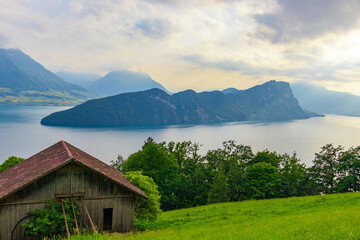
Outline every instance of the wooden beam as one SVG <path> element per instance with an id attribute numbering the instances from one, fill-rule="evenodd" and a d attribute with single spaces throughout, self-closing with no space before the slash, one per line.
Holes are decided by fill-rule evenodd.
<path id="1" fill-rule="evenodd" d="M 87 198 L 69 197 L 64 197 L 63 199 L 71 198 L 76 199 L 81 199 L 85 201 L 94 200 L 114 199 L 119 198 L 127 198 L 134 197 L 134 195 L 125 195 L 121 196 L 115 196 L 103 197 L 91 198 Z M 13 203 L 4 203 L 0 204 L 0 208 L 2 206 L 21 205 L 25 205 L 40 204 L 47 204 L 46 202 L 42 201 L 37 201 L 35 202 L 31 202 Z M 61 199 L 60 197 L 59 199 Z"/>
<path id="2" fill-rule="evenodd" d="M 77 221 L 76 214 L 72 199 L 70 199 L 73 212 L 75 223 L 76 228 L 78 236 L 79 234 L 80 236 L 80 234 Z"/>
<path id="3" fill-rule="evenodd" d="M 98 233 L 97 232 L 91 218 L 89 213 L 82 199 L 80 199 L 81 202 L 84 208 L 85 212 L 86 213 L 92 227 L 94 233 Z"/>
<path id="4" fill-rule="evenodd" d="M 65 224 L 68 238 L 70 239 L 70 235 L 67 221 L 64 207 L 63 200 L 62 198 L 61 200 L 61 204 L 64 217 Z"/>

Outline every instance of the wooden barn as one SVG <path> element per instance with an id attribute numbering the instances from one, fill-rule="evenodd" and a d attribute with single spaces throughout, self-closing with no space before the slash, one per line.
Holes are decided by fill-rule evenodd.
<path id="1" fill-rule="evenodd" d="M 22 239 L 25 231 L 21 226 L 27 219 L 28 212 L 39 208 L 47 207 L 44 201 L 54 199 L 60 202 L 66 198 L 79 203 L 80 215 L 79 224 L 87 226 L 93 226 L 100 231 L 127 232 L 132 230 L 134 222 L 134 201 L 136 196 L 148 198 L 143 192 L 124 177 L 122 173 L 66 142 L 62 141 L 55 144 L 5 171 L 0 174 L 0 240 L 10 240 L 12 235 L 17 239 Z"/>

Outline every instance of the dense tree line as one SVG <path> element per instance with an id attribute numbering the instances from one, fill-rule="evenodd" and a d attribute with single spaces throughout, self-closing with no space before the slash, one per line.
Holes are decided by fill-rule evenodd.
<path id="1" fill-rule="evenodd" d="M 239 144 L 234 141 L 225 141 L 222 148 L 210 150 L 203 156 L 199 154 L 199 144 L 189 141 L 181 142 L 157 143 L 150 137 L 138 152 L 131 155 L 125 161 L 120 155 L 117 161 L 113 163 L 119 169 L 124 172 L 133 171 L 140 171 L 145 175 L 153 178 L 159 189 L 161 197 L 161 209 L 166 210 L 184 208 L 218 202 L 237 201 L 249 199 L 262 199 L 334 193 L 341 192 L 358 191 L 360 184 L 360 147 L 345 149 L 341 146 L 336 147 L 331 144 L 322 147 L 320 152 L 315 154 L 312 166 L 307 168 L 295 154 L 280 154 L 266 150 L 253 153 L 251 147 Z"/>
<path id="2" fill-rule="evenodd" d="M 223 147 L 214 150 L 210 150 L 204 155 L 199 154 L 200 144 L 189 141 L 182 142 L 156 143 L 153 139 L 149 138 L 138 152 L 131 155 L 126 160 L 120 156 L 112 165 L 125 173 L 139 170 L 143 175 L 151 177 L 157 185 L 161 198 L 161 209 L 166 210 L 191 207 L 210 203 L 256 199 L 324 194 L 344 192 L 355 192 L 360 190 L 360 146 L 347 149 L 341 146 L 336 146 L 329 144 L 322 147 L 320 152 L 316 153 L 311 167 L 306 167 L 295 154 L 280 154 L 266 150 L 253 153 L 251 147 L 239 144 L 234 141 L 227 141 L 223 143 Z M 24 160 L 23 158 L 9 157 L 0 167 L 0 172 Z"/>

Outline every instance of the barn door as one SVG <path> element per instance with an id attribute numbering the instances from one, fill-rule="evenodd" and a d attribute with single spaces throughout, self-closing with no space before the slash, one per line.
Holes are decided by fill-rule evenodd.
<path id="1" fill-rule="evenodd" d="M 112 220 L 113 212 L 113 208 L 106 208 L 104 209 L 103 210 L 103 231 L 112 231 Z"/>

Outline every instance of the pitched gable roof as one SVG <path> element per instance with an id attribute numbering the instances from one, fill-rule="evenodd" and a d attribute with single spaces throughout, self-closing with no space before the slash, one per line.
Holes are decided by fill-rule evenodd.
<path id="1" fill-rule="evenodd" d="M 6 170 L 0 174 L 0 200 L 12 193 L 24 187 L 38 179 L 47 175 L 51 172 L 65 165 L 71 161 L 74 161 L 83 165 L 120 184 L 134 193 L 143 197 L 148 198 L 139 188 L 132 184 L 125 178 L 121 172 L 113 168 L 94 157 L 64 141 L 61 141 L 57 143 L 16 165 L 11 168 Z"/>

